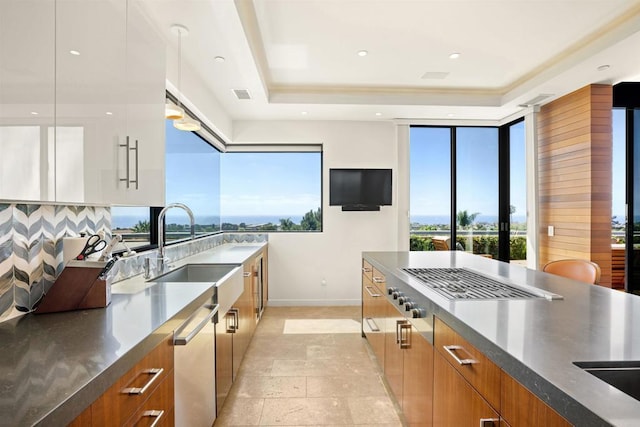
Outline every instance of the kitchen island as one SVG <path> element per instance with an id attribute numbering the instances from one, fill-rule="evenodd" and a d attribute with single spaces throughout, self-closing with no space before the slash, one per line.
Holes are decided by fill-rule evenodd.
<path id="1" fill-rule="evenodd" d="M 46 314 L 29 314 L 0 324 L 0 426 L 67 425 L 142 358 L 161 343 L 200 306 L 212 301 L 214 283 L 165 283 L 148 281 L 139 275 L 112 285 L 112 303 L 106 308 Z M 241 264 L 262 249 L 267 243 L 225 244 L 175 262 L 173 268 L 188 264 Z"/>
<path id="2" fill-rule="evenodd" d="M 419 318 L 408 320 L 429 342 L 433 343 L 434 317 L 442 321 L 482 353 L 505 373 L 518 382 L 570 423 L 581 426 L 596 425 L 637 426 L 640 422 L 640 402 L 576 366 L 574 362 L 640 361 L 640 297 L 524 268 L 462 252 L 365 252 L 362 259 L 386 277 L 385 287 L 402 302 L 409 301 L 423 312 Z M 402 268 L 463 268 L 503 282 L 532 288 L 547 294 L 548 298 L 519 299 L 449 300 L 406 272 Z M 390 295 L 384 295 L 393 305 L 398 305 Z M 551 294 L 561 295 L 563 299 L 551 299 Z"/>

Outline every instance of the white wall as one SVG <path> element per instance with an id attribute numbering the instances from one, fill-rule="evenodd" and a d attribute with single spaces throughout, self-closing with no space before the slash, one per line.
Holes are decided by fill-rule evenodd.
<path id="1" fill-rule="evenodd" d="M 270 233 L 269 238 L 269 305 L 359 305 L 361 298 L 361 252 L 366 251 L 393 251 L 407 248 L 398 248 L 398 148 L 396 127 L 393 123 L 379 122 L 301 121 L 240 121 L 233 124 L 233 143 L 323 143 L 323 233 Z M 380 212 L 342 212 L 340 207 L 328 206 L 329 196 L 328 174 L 330 168 L 359 168 L 392 168 L 394 172 L 393 206 L 382 206 Z M 320 284 L 325 279 L 326 285 Z"/>

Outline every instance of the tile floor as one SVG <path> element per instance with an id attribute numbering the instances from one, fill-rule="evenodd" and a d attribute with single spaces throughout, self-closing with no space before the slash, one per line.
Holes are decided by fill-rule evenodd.
<path id="1" fill-rule="evenodd" d="M 215 427 L 260 425 L 269 426 L 402 426 L 395 403 L 389 396 L 381 379 L 381 373 L 360 333 L 320 333 L 316 330 L 313 334 L 283 333 L 286 319 L 360 319 L 360 307 L 267 307 L 243 361 L 237 378 L 221 412 L 215 423 Z"/>

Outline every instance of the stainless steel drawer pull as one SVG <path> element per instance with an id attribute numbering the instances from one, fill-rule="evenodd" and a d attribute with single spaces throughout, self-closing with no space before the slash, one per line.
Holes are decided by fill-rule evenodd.
<path id="1" fill-rule="evenodd" d="M 399 345 L 401 349 L 411 348 L 411 325 L 405 321 L 405 323 L 401 324 L 399 334 L 400 332 L 400 338 Z"/>
<path id="2" fill-rule="evenodd" d="M 385 283 L 385 278 L 383 277 L 373 277 L 373 282 L 377 284 Z"/>
<path id="3" fill-rule="evenodd" d="M 381 295 L 377 293 L 373 293 L 372 290 L 373 288 L 369 286 L 366 286 L 365 288 L 371 297 L 376 298 L 376 297 L 380 297 Z"/>
<path id="4" fill-rule="evenodd" d="M 454 353 L 457 351 L 462 350 L 468 353 L 462 346 L 456 345 L 449 345 L 447 346 L 443 346 L 443 347 L 456 362 L 461 365 L 467 365 L 474 364 L 478 363 L 478 361 L 474 359 L 469 358 L 467 359 L 461 359 Z"/>
<path id="5" fill-rule="evenodd" d="M 194 317 L 198 315 L 198 311 L 191 315 L 174 333 L 174 337 L 173 341 L 174 345 L 186 345 L 210 322 L 218 311 L 220 305 L 216 304 L 214 305 L 206 304 L 199 310 L 209 310 L 210 312 L 186 335 L 182 335 L 185 329 Z"/>
<path id="6" fill-rule="evenodd" d="M 130 388 L 126 388 L 121 391 L 122 394 L 136 395 L 140 395 L 145 393 L 156 379 L 160 377 L 164 370 L 163 368 L 149 368 L 151 369 L 146 369 L 141 372 L 141 374 L 146 374 L 151 376 L 150 378 L 144 386 L 140 388 L 134 387 Z"/>
<path id="7" fill-rule="evenodd" d="M 366 273 L 372 272 L 372 269 L 367 267 L 363 267 L 362 270 L 365 274 Z"/>
<path id="8" fill-rule="evenodd" d="M 500 421 L 499 419 L 489 418 L 482 418 L 481 417 L 479 426 L 482 427 L 493 427 L 497 426 Z"/>
<path id="9" fill-rule="evenodd" d="M 243 277 L 248 278 L 246 277 L 251 277 L 251 272 L 243 272 Z"/>
<path id="10" fill-rule="evenodd" d="M 152 417 L 156 419 L 153 422 L 150 426 L 150 427 L 154 427 L 159 423 L 161 419 L 164 414 L 164 410 L 147 410 L 149 411 L 145 411 L 142 415 L 142 417 Z"/>
<path id="11" fill-rule="evenodd" d="M 372 318 L 365 318 L 365 320 L 367 323 L 372 332 L 380 332 L 380 329 Z"/>

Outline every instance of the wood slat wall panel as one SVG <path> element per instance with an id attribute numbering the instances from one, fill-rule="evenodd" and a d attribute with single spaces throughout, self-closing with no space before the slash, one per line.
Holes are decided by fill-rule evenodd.
<path id="1" fill-rule="evenodd" d="M 542 107 L 538 119 L 538 137 L 540 241 L 539 258 L 541 267 L 548 262 L 565 258 L 582 258 L 592 260 L 600 265 L 602 272 L 601 285 L 610 287 L 612 278 L 611 267 L 611 195 L 612 127 L 611 120 L 612 98 L 612 87 L 607 85 L 590 85 Z M 547 236 L 547 228 L 550 224 L 555 227 L 555 236 Z"/>

